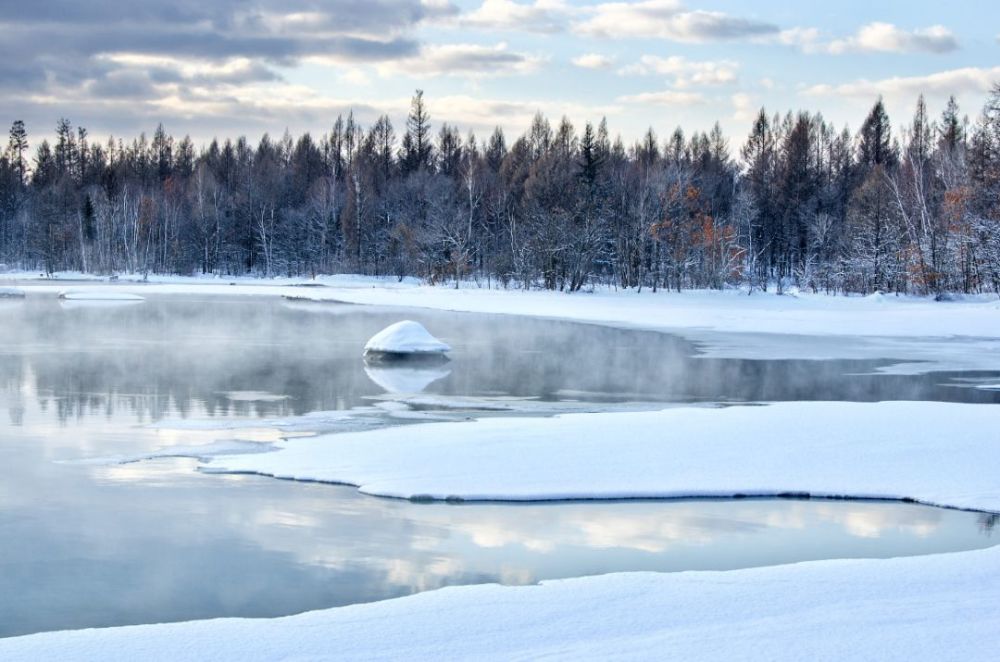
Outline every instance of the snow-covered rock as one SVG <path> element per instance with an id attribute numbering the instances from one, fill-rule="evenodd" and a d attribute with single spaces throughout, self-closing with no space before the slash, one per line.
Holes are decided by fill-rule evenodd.
<path id="1" fill-rule="evenodd" d="M 372 356 L 385 355 L 441 355 L 452 350 L 450 346 L 431 335 L 424 326 L 417 322 L 405 320 L 389 326 L 378 333 L 367 342 L 364 349 L 366 355 Z"/>

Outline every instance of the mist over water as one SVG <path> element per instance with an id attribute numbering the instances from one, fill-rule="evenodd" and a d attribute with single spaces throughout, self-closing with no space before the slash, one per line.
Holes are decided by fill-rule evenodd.
<path id="1" fill-rule="evenodd" d="M 900 556 L 985 547 L 995 543 L 995 521 L 983 515 L 899 503 L 771 500 L 532 504 L 418 504 L 362 496 L 352 488 L 197 473 L 194 460 L 173 458 L 126 464 L 82 464 L 78 459 L 130 455 L 218 440 L 219 431 L 147 425 L 163 419 L 242 421 L 241 428 L 224 433 L 246 440 L 273 441 L 283 434 L 261 419 L 366 407 L 404 392 L 462 399 L 471 410 L 492 402 L 583 402 L 595 410 L 625 402 L 740 403 L 779 400 L 853 400 L 908 399 L 1000 403 L 1000 393 L 966 387 L 970 373 L 905 376 L 873 374 L 885 361 L 748 361 L 698 358 L 695 345 L 670 335 L 539 320 L 294 302 L 248 297 L 153 297 L 141 304 L 64 305 L 51 296 L 34 295 L 0 306 L 0 565 L 0 636 L 56 629 L 231 616 L 271 616 L 392 597 L 446 585 L 495 581 L 517 584 L 552 578 L 631 570 L 725 569 L 824 558 Z M 427 367 L 365 366 L 360 350 L 369 336 L 399 319 L 414 319 L 454 347 L 450 363 Z"/>
<path id="2" fill-rule="evenodd" d="M 159 297 L 138 305 L 64 305 L 49 297 L 32 296 L 2 309 L 4 341 L 0 349 L 0 382 L 16 393 L 29 380 L 39 399 L 54 407 L 60 420 L 122 410 L 148 422 L 170 415 L 285 415 L 358 406 L 387 391 L 361 360 L 361 348 L 370 335 L 403 318 L 413 318 L 454 347 L 451 363 L 427 374 L 423 392 L 442 395 L 530 397 L 548 401 L 752 402 L 802 400 L 923 400 L 1000 403 L 1000 391 L 969 388 L 964 379 L 991 376 L 986 373 L 887 375 L 874 372 L 892 360 L 813 361 L 702 359 L 693 343 L 665 334 L 514 317 L 380 309 L 349 305 L 284 302 L 271 299 Z"/>

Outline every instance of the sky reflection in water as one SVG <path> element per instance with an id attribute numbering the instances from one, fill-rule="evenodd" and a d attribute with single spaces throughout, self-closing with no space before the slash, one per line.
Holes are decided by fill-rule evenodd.
<path id="1" fill-rule="evenodd" d="M 0 355 L 0 457 L 5 468 L 0 487 L 0 636 L 55 629 L 231 616 L 270 616 L 391 597 L 452 584 L 494 581 L 513 583 L 626 570 L 722 569 L 835 557 L 882 557 L 984 547 L 993 543 L 991 522 L 980 515 L 895 503 L 772 500 L 480 505 L 421 504 L 365 497 L 351 488 L 196 473 L 194 460 L 169 459 L 110 466 L 65 463 L 79 458 L 141 453 L 164 447 L 218 440 L 219 431 L 161 429 L 144 425 L 162 418 L 285 416 L 370 405 L 369 396 L 421 388 L 441 396 L 509 396 L 600 401 L 610 393 L 637 400 L 705 402 L 808 398 L 875 400 L 884 396 L 1000 400 L 1000 394 L 939 385 L 943 377 L 855 376 L 869 371 L 879 362 L 709 361 L 693 358 L 694 347 L 670 336 L 511 318 L 370 310 L 348 306 L 313 308 L 252 299 L 156 299 L 140 305 L 65 308 L 53 299 L 31 297 L 0 310 L 5 340 Z M 453 362 L 427 375 L 365 368 L 359 350 L 369 335 L 401 317 L 414 317 L 456 348 Z M 232 433 L 242 439 L 275 440 L 277 430 L 244 428 Z"/>

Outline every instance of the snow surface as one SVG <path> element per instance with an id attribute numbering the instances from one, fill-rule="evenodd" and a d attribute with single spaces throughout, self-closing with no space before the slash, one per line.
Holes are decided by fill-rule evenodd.
<path id="1" fill-rule="evenodd" d="M 146 300 L 142 296 L 132 293 L 117 290 L 117 289 L 97 287 L 99 288 L 82 289 L 78 290 L 64 290 L 59 292 L 59 299 L 67 301 L 119 301 L 140 302 Z"/>
<path id="2" fill-rule="evenodd" d="M 409 320 L 405 320 L 390 325 L 370 338 L 364 348 L 365 354 L 441 354 L 451 351 L 451 347 L 436 338 L 420 323 Z"/>
<path id="3" fill-rule="evenodd" d="M 650 412 L 570 414 L 549 418 L 488 418 L 468 422 L 440 423 L 281 441 L 275 453 L 219 458 L 204 470 L 215 472 L 249 472 L 280 477 L 357 485 L 365 493 L 390 497 L 483 500 L 769 495 L 804 492 L 812 495 L 912 499 L 931 504 L 1000 512 L 1000 407 L 930 402 L 889 402 L 877 403 L 803 402 L 721 408 L 682 407 Z"/>
<path id="4" fill-rule="evenodd" d="M 62 464 L 108 465 L 136 463 L 145 460 L 172 458 L 192 458 L 205 461 L 220 455 L 232 456 L 239 454 L 249 454 L 270 452 L 274 450 L 273 444 L 266 442 L 239 440 L 219 440 L 208 444 L 191 445 L 175 445 L 142 453 L 104 457 L 87 458 L 76 460 L 61 461 Z"/>
<path id="5" fill-rule="evenodd" d="M 8 299 L 23 298 L 25 297 L 25 293 L 23 289 L 12 287 L 0 287 L 0 299 Z"/>
<path id="6" fill-rule="evenodd" d="M 264 620 L 228 619 L 39 634 L 0 640 L 0 658 L 8 662 L 73 659 L 97 661 L 288 660 L 624 659 L 673 660 L 815 660 L 946 661 L 995 660 L 1000 643 L 1000 546 L 979 551 L 884 560 L 828 561 L 724 572 L 635 573 L 543 582 L 536 586 L 510 587 L 487 585 L 447 588 L 403 598 Z"/>

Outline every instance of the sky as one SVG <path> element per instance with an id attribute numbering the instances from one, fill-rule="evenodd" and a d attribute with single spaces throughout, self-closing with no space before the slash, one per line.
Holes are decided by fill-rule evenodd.
<path id="1" fill-rule="evenodd" d="M 160 122 L 175 136 L 189 134 L 196 143 L 226 137 L 328 132 L 338 114 L 350 112 L 366 127 L 381 113 L 388 113 L 400 133 L 413 90 L 423 89 L 435 127 L 444 121 L 484 138 L 498 125 L 512 136 L 523 133 L 538 110 L 555 120 L 566 114 L 578 129 L 605 116 L 612 133 L 634 141 L 650 126 L 664 139 L 679 125 L 687 132 L 708 130 L 717 120 L 735 144 L 742 142 L 757 111 L 818 110 L 838 127 L 856 128 L 881 94 L 897 128 L 909 120 L 919 93 L 925 93 L 931 114 L 938 114 L 951 94 L 974 121 L 994 83 L 1000 82 L 1000 4 L 985 0 L 938 2 L 886 0 L 837 0 L 825 3 L 719 0 L 366 0 L 45 0 L 29 3 L 0 0 L 0 122 L 26 121 L 30 136 L 50 136 L 60 116 L 88 129 L 92 137 L 149 135 Z"/>

